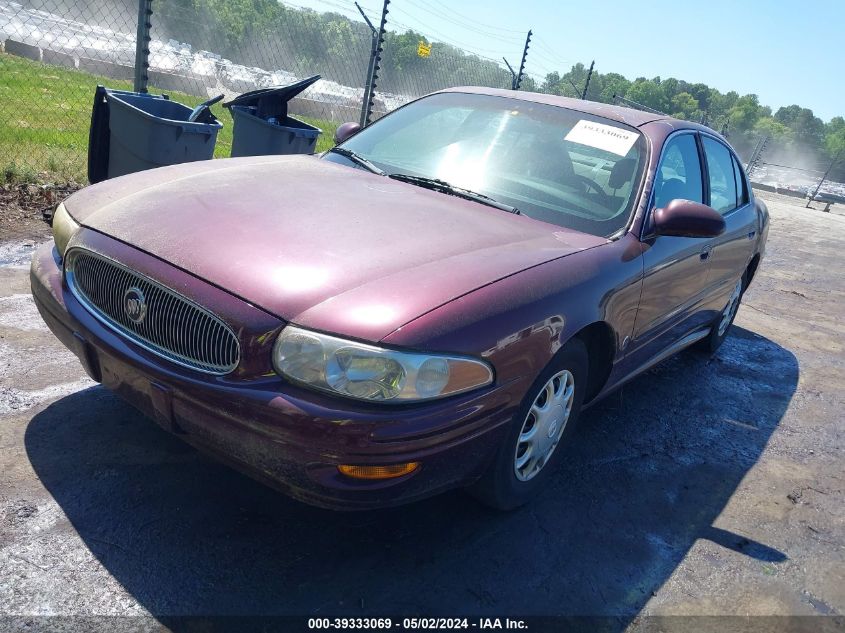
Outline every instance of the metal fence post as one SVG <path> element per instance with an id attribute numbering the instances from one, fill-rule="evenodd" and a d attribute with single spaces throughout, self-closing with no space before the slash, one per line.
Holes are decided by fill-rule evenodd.
<path id="1" fill-rule="evenodd" d="M 810 204 L 814 201 L 821 187 L 836 164 L 837 163 L 842 152 L 841 151 L 836 154 L 827 170 L 822 177 L 817 186 L 813 194 L 809 198 L 805 207 L 806 208 L 810 208 Z"/>
<path id="2" fill-rule="evenodd" d="M 769 135 L 764 135 L 755 148 L 749 161 L 746 167 L 746 176 L 750 179 L 752 174 L 756 168 L 768 143 L 769 139 Z"/>
<path id="3" fill-rule="evenodd" d="M 503 57 L 503 60 L 511 74 L 512 77 L 511 86 L 512 91 L 517 89 L 517 75 L 513 68 L 505 57 Z"/>
<path id="4" fill-rule="evenodd" d="M 586 79 L 582 94 L 581 95 L 581 100 L 586 100 L 586 97 L 589 86 L 593 72 L 595 62 L 593 60 L 589 69 Z"/>
<path id="5" fill-rule="evenodd" d="M 136 49 L 134 71 L 134 88 L 135 92 L 147 93 L 149 56 L 150 53 L 149 46 L 151 39 L 150 35 L 152 11 L 152 0 L 139 0 L 137 28 Z"/>
<path id="6" fill-rule="evenodd" d="M 750 175 L 751 167 L 754 162 L 756 158 L 757 153 L 762 143 L 764 137 L 760 137 L 755 145 L 747 162 L 745 166 L 746 175 Z"/>
<path id="7" fill-rule="evenodd" d="M 365 89 L 364 102 L 362 110 L 361 123 L 362 126 L 369 125 L 371 121 L 373 105 L 378 76 L 380 58 L 383 48 L 388 10 L 389 0 L 384 0 L 381 21 L 378 31 L 374 38 L 368 73 L 367 85 Z"/>
<path id="8" fill-rule="evenodd" d="M 375 28 L 359 4 L 355 1 L 355 5 L 371 32 L 371 49 L 367 72 L 365 80 L 364 91 L 359 122 L 362 127 L 366 125 L 367 115 L 367 105 L 371 99 L 371 85 L 378 44 L 378 29 Z"/>
<path id="9" fill-rule="evenodd" d="M 520 68 L 516 78 L 514 90 L 519 90 L 523 76 L 529 45 L 532 36 L 532 32 L 530 29 L 527 34 L 523 52 L 522 57 Z"/>

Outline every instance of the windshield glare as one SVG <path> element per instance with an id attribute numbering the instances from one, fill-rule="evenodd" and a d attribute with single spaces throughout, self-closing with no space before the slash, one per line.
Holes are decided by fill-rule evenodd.
<path id="1" fill-rule="evenodd" d="M 625 227 L 635 201 L 646 155 L 646 142 L 637 130 L 603 118 L 564 108 L 503 97 L 458 93 L 441 93 L 422 99 L 394 112 L 361 131 L 342 145 L 367 159 L 389 174 L 400 173 L 441 179 L 453 185 L 487 195 L 502 203 L 517 207 L 523 215 L 599 236 L 611 236 Z M 327 159 L 346 163 L 350 161 L 337 154 L 327 154 Z"/>

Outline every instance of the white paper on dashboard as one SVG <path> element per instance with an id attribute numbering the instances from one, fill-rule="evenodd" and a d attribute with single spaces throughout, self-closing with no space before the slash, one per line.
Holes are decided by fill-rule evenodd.
<path id="1" fill-rule="evenodd" d="M 635 132 L 613 126 L 602 124 L 587 120 L 580 120 L 566 135 L 565 140 L 610 152 L 624 157 L 636 141 L 639 135 Z"/>

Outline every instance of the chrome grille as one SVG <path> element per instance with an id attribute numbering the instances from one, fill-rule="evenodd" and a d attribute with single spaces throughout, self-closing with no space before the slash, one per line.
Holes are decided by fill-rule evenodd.
<path id="1" fill-rule="evenodd" d="M 76 248 L 68 253 L 65 267 L 67 284 L 74 295 L 89 311 L 106 325 L 150 351 L 177 364 L 210 374 L 221 375 L 231 372 L 238 364 L 240 352 L 237 337 L 229 327 L 210 312 L 170 289 L 108 258 L 93 252 Z"/>

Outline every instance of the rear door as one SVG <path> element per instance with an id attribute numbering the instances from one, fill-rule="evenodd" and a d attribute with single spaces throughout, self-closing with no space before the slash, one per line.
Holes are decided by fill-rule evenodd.
<path id="1" fill-rule="evenodd" d="M 715 303 L 714 309 L 718 310 L 726 303 L 735 284 L 739 280 L 752 258 L 757 235 L 757 213 L 751 201 L 743 171 L 732 151 L 718 139 L 701 133 L 702 144 L 705 156 L 706 177 L 709 200 L 708 204 L 723 215 L 726 223 L 726 232 L 713 240 L 710 269 L 711 284 Z"/>

